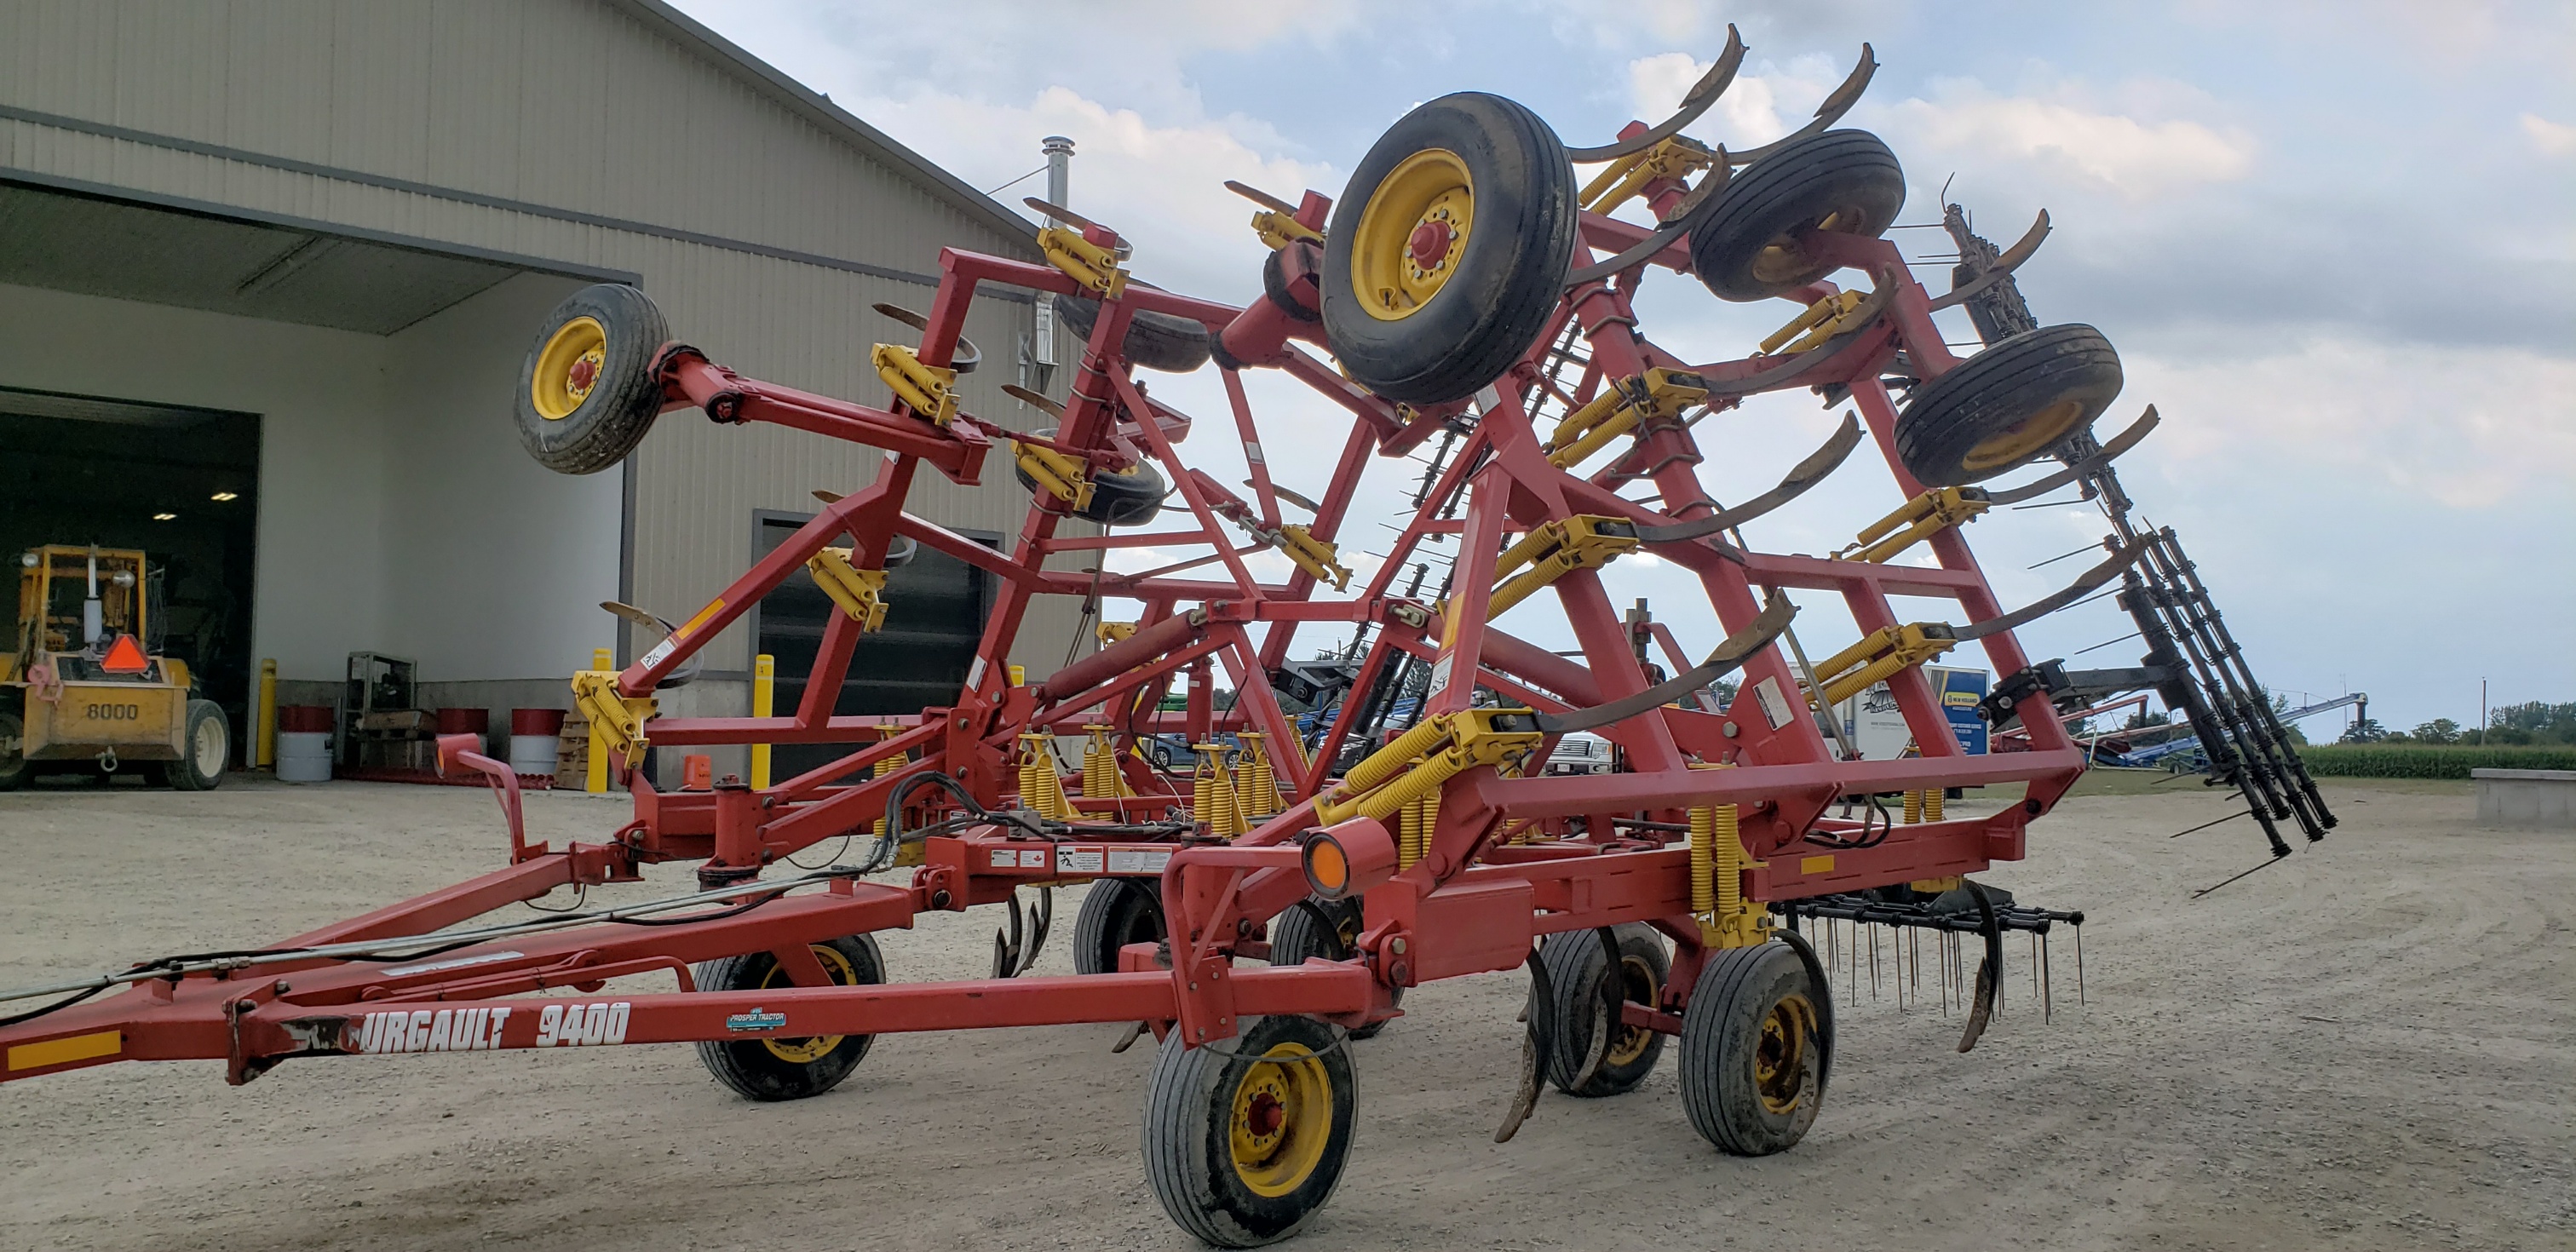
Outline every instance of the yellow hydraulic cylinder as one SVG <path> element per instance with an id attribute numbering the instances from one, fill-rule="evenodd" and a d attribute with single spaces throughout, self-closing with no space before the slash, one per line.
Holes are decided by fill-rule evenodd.
<path id="1" fill-rule="evenodd" d="M 277 662 L 273 659 L 263 659 L 261 663 L 255 720 L 254 749 L 255 757 L 252 763 L 254 768 L 272 768 L 275 760 Z"/>
<path id="2" fill-rule="evenodd" d="M 593 717 L 590 722 L 589 742 L 587 756 L 586 792 L 592 794 L 605 794 L 609 788 L 608 751 L 600 718 Z M 591 668 L 597 672 L 614 671 L 613 650 L 608 648 L 595 648 Z"/>
<path id="3" fill-rule="evenodd" d="M 768 718 L 774 714 L 775 660 L 771 654 L 760 654 L 755 657 L 751 694 L 751 715 L 756 718 Z M 765 789 L 770 786 L 772 765 L 772 746 L 765 742 L 750 744 L 750 785 L 756 789 Z"/>

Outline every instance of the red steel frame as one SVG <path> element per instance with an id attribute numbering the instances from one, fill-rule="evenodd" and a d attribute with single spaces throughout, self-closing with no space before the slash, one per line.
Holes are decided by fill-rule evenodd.
<path id="1" fill-rule="evenodd" d="M 1594 572 L 1578 570 L 1551 584 L 1583 653 L 1579 666 L 1486 621 L 1497 553 L 1512 534 L 1582 513 L 1664 524 L 1709 514 L 1694 427 L 1660 425 L 1590 476 L 1552 466 L 1527 414 L 1549 349 L 1570 324 L 1591 343 L 1592 363 L 1570 401 L 1653 365 L 1697 371 L 1715 393 L 1843 384 L 1907 496 L 1922 491 L 1893 455 L 1894 405 L 1878 379 L 1899 350 L 1925 379 L 1955 365 L 1930 319 L 1930 300 L 1886 241 L 1828 234 L 1815 240 L 1887 297 L 1877 321 L 1829 352 L 1690 364 L 1639 334 L 1631 302 L 1643 267 L 1571 287 L 1525 360 L 1477 398 L 1473 428 L 1380 569 L 1356 595 L 1320 599 L 1316 578 L 1256 579 L 1217 510 L 1247 507 L 1275 529 L 1280 508 L 1239 373 L 1223 369 L 1234 428 L 1253 473 L 1248 505 L 1182 461 L 1191 418 L 1145 395 L 1119 351 L 1133 314 L 1149 310 L 1203 322 L 1243 368 L 1278 368 L 1348 410 L 1353 419 L 1311 529 L 1323 541 L 1339 533 L 1371 458 L 1414 448 L 1443 421 L 1372 397 L 1307 350 L 1321 331 L 1264 299 L 1247 310 L 1135 285 L 1103 304 L 1052 445 L 1110 470 L 1150 458 L 1177 488 L 1184 526 L 1145 534 L 1069 535 L 1060 504 L 1041 493 L 1007 555 L 902 511 L 920 468 L 977 483 L 999 428 L 964 414 L 943 428 L 916 416 L 745 379 L 675 344 L 658 361 L 669 399 L 727 423 L 770 422 L 882 448 L 889 455 L 872 485 L 828 506 L 616 682 L 638 698 L 820 550 L 846 534 L 858 568 L 878 567 L 898 534 L 993 573 L 1001 586 L 969 680 L 952 705 L 907 717 L 840 717 L 829 710 L 863 632 L 846 614 L 832 619 L 800 707 L 783 717 L 653 719 L 655 744 L 865 743 L 830 765 L 764 788 L 664 795 L 632 773 L 633 818 L 603 843 L 527 844 L 508 783 L 511 864 L 482 877 L 279 943 L 285 949 L 424 934 L 569 884 L 633 880 L 641 863 L 703 858 L 702 882 L 735 883 L 791 852 L 870 826 L 905 779 L 944 770 L 988 808 L 1017 803 L 1012 755 L 1023 731 L 1079 732 L 1110 709 L 1133 799 L 1078 798 L 1086 817 L 1149 819 L 1187 797 L 1130 751 L 1141 735 L 1259 729 L 1284 748 L 1298 737 L 1265 681 L 1306 622 L 1375 628 L 1354 697 L 1400 655 L 1439 662 L 1425 716 L 1463 709 L 1479 684 L 1546 713 L 1618 699 L 1649 686 L 1631 636 Z M 2030 752 L 1965 756 L 1918 669 L 1888 680 L 1922 755 L 1895 761 L 1840 761 L 1806 715 L 1771 724 L 1757 687 L 1803 702 L 1796 675 L 1775 646 L 1746 663 L 1742 694 L 1727 712 L 1667 705 L 1601 729 L 1623 750 L 1627 773 L 1513 778 L 1479 767 L 1449 780 L 1421 861 L 1368 892 L 1356 960 L 1233 969 L 1231 955 L 1263 955 L 1264 923 L 1309 892 L 1297 857 L 1360 701 L 1349 697 L 1309 763 L 1277 753 L 1290 807 L 1233 841 L 1073 837 L 1079 847 L 1126 844 L 1158 865 L 1171 935 L 1168 970 L 1150 945 L 1128 947 L 1117 974 L 833 987 L 808 943 L 909 925 L 914 914 L 999 902 L 1021 885 L 1078 881 L 1058 845 L 988 826 L 930 839 L 908 885 L 835 877 L 826 888 L 647 927 L 600 922 L 392 962 L 317 958 L 166 976 L 0 1029 L 8 1080 L 123 1059 L 225 1058 L 236 1083 L 289 1056 L 849 1034 L 1092 1021 L 1145 1021 L 1195 1043 L 1233 1036 L 1239 1015 L 1300 1012 L 1354 1025 L 1393 1014 L 1393 988 L 1520 964 L 1538 934 L 1653 922 L 1678 945 L 1664 1005 L 1629 1018 L 1670 1032 L 1705 954 L 1689 912 L 1688 852 L 1669 830 L 1693 805 L 1739 805 L 1747 899 L 1782 900 L 1974 871 L 2024 855 L 2024 831 L 2080 774 L 2084 759 L 2054 718 L 2029 722 Z M 1718 633 L 1744 628 L 1774 587 L 1838 593 L 1864 632 L 1899 623 L 1890 595 L 1954 599 L 1967 623 L 2002 611 L 1956 529 L 1930 537 L 1937 569 L 1726 550 L 1702 541 L 1658 548 L 1701 580 Z M 1110 596 L 1143 602 L 1136 634 L 1031 685 L 1012 686 L 1003 662 L 1035 595 Z M 1822 849 L 1805 837 L 1863 831 L 1825 813 L 1844 794 L 2026 782 L 2027 799 L 1993 815 L 1895 827 L 1874 847 Z M 1060 269 L 948 249 L 918 357 L 945 364 L 980 283 L 1071 295 L 1081 289 Z M 695 991 L 691 963 L 762 949 L 777 953 L 797 987 L 744 994 Z M 1393 594 L 1394 574 L 1426 541 L 1457 541 L 1455 595 L 1443 606 Z M 1206 555 L 1142 574 L 1045 570 L 1048 555 L 1196 544 Z M 1641 243 L 1643 228 L 1586 213 L 1576 264 Z M 608 979 L 661 970 L 677 974 L 679 993 L 604 994 Z M 2028 666 L 2005 631 L 1980 641 L 1999 674 Z M 1205 698 L 1211 665 L 1225 666 L 1239 699 L 1221 714 Z M 1187 713 L 1156 711 L 1177 676 L 1191 680 Z M 1330 202 L 1310 191 L 1297 218 L 1320 229 Z M 1643 481 L 1661 507 L 1625 500 L 1612 488 Z M 1648 189 L 1660 212 L 1683 190 L 1669 180 Z M 1678 244 L 1645 263 L 1686 272 Z M 1790 297 L 1807 304 L 1833 291 L 1821 282 Z M 879 778 L 869 768 L 899 753 L 906 763 Z M 527 997 L 563 986 L 593 998 Z"/>

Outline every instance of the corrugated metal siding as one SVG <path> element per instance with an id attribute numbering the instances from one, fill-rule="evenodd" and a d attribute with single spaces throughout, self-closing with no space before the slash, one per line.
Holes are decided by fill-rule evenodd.
<path id="1" fill-rule="evenodd" d="M 1034 258 L 1026 238 L 1009 236 L 779 99 L 707 48 L 690 46 L 606 0 L 232 0 L 0 0 L 0 104 L 373 175 L 735 239 L 917 273 L 934 273 L 942 244 Z M 680 336 L 741 371 L 817 392 L 882 403 L 886 391 L 866 363 L 869 344 L 913 334 L 871 310 L 881 300 L 927 311 L 931 288 L 893 279 L 2 118 L 0 167 L 640 275 Z M 756 510 L 812 511 L 814 488 L 848 492 L 871 481 L 881 453 L 779 428 L 724 429 L 675 412 L 638 453 L 635 596 L 675 617 L 704 602 L 745 568 Z M 960 488 L 925 470 L 910 499 L 914 511 L 953 527 L 1015 534 L 1028 501 L 997 454 L 981 488 Z M 963 382 L 965 406 L 981 414 L 1018 415 L 999 390 L 1030 317 L 1028 304 L 985 299 L 968 319 L 989 366 Z M 1060 657 L 1078 606 L 1050 601 L 1031 617 L 1025 661 L 1042 674 Z M 737 628 L 709 653 L 715 668 L 748 667 L 748 636 Z"/>

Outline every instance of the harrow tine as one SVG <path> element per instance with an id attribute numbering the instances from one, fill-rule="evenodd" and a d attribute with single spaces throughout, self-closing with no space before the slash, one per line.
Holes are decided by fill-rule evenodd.
<path id="1" fill-rule="evenodd" d="M 2110 440 L 2101 444 L 2096 451 L 2061 470 L 2021 487 L 1987 492 L 1988 503 L 1995 506 L 2012 505 L 2041 496 L 2094 474 L 2110 461 L 2136 445 L 2160 423 L 2160 417 L 2151 403 L 2137 421 Z"/>
<path id="2" fill-rule="evenodd" d="M 1050 416 L 1062 420 L 1065 406 L 1036 392 L 1014 384 L 1003 384 L 1001 390 L 1012 398 L 1046 413 Z"/>
<path id="3" fill-rule="evenodd" d="M 1494 1143 L 1508 1143 L 1535 1108 L 1552 1054 L 1554 998 L 1552 981 L 1534 945 L 1524 962 L 1531 975 L 1531 987 L 1525 1011 L 1527 1024 L 1525 1032 L 1520 1082 L 1503 1119 L 1495 1132 Z"/>
<path id="4" fill-rule="evenodd" d="M 1274 212 L 1294 217 L 1299 208 L 1271 194 L 1238 181 L 1229 179 L 1224 181 L 1223 186 L 1228 190 Z"/>
<path id="5" fill-rule="evenodd" d="M 1023 197 L 1023 202 L 1030 208 L 1048 217 L 1079 229 L 1085 230 L 1097 228 L 1098 224 L 1069 209 L 1033 196 Z"/>
<path id="6" fill-rule="evenodd" d="M 1050 932 L 1052 913 L 1052 888 L 1044 886 L 1037 888 L 1037 904 L 1033 910 L 1032 929 L 1027 948 L 1020 962 L 1019 972 L 1024 973 L 1033 968 L 1047 941 Z"/>
<path id="7" fill-rule="evenodd" d="M 1978 967 L 1974 999 L 1970 1009 L 1968 1022 L 1957 1050 L 1962 1053 L 1970 1051 L 1984 1032 L 2000 1002 L 2002 965 L 2001 929 L 1990 898 L 1983 887 L 1972 880 L 1965 882 L 1980 909 L 1986 952 Z"/>
<path id="8" fill-rule="evenodd" d="M 1578 1090 L 1589 1085 L 1606 1059 L 1610 1041 L 1619 1024 L 1620 1006 L 1624 1001 L 1624 971 L 1615 932 L 1610 927 L 1600 927 L 1595 932 L 1604 950 L 1605 962 L 1603 973 L 1597 986 L 1594 1008 L 1595 1028 L 1591 1033 L 1584 1060 L 1571 1084 Z"/>
<path id="9" fill-rule="evenodd" d="M 1791 387 L 1810 374 L 1829 377 L 1832 372 L 1827 367 L 1843 350 L 1878 332 L 1880 315 L 1884 313 L 1896 286 L 1892 282 L 1874 287 L 1870 295 L 1848 315 L 1850 328 L 1809 350 L 1792 356 L 1782 364 L 1751 376 L 1730 380 L 1708 380 L 1707 401 L 1713 401 Z"/>
<path id="10" fill-rule="evenodd" d="M 1006 899 L 1008 907 L 1008 932 L 997 930 L 992 975 L 996 979 L 1013 977 L 1019 972 L 1023 922 L 1022 910 L 1015 889 Z"/>
<path id="11" fill-rule="evenodd" d="M 1567 154 L 1574 164 L 1587 164 L 1609 161 L 1651 148 L 1699 118 L 1722 96 L 1737 75 L 1747 50 L 1734 23 L 1729 23 L 1727 43 L 1718 59 L 1684 96 L 1679 109 L 1672 116 L 1636 136 L 1593 147 L 1568 149 Z"/>
<path id="12" fill-rule="evenodd" d="M 1665 526 L 1638 526 L 1637 537 L 1645 544 L 1684 542 L 1724 532 L 1758 518 L 1795 499 L 1839 468 L 1861 441 L 1864 432 L 1855 414 L 1847 410 L 1843 422 L 1826 442 L 1791 469 L 1776 487 L 1749 501 L 1706 518 Z"/>
<path id="13" fill-rule="evenodd" d="M 1843 82 L 1821 102 L 1812 121 L 1791 134 L 1773 142 L 1730 156 L 1735 165 L 1748 165 L 1788 146 L 1830 129 L 1855 104 L 1867 87 L 1878 66 L 1871 45 L 1864 43 L 1859 61 Z"/>
<path id="14" fill-rule="evenodd" d="M 2004 615 L 1966 626 L 1953 628 L 1954 640 L 1962 643 L 2015 628 L 2062 609 L 2091 594 L 2139 559 L 2147 547 L 2142 540 L 2123 545 L 2108 559 L 2089 570 L 2066 588 Z"/>
<path id="15" fill-rule="evenodd" d="M 2051 229 L 2049 214 L 2042 208 L 2031 227 L 2019 241 L 1998 256 L 1993 264 L 1977 277 L 1930 302 L 1931 311 L 1937 311 L 1956 306 L 1991 286 L 2004 282 L 2016 268 L 2034 254 Z"/>
<path id="16" fill-rule="evenodd" d="M 1700 666 L 1623 699 L 1565 713 L 1539 716 L 1536 720 L 1541 733 L 1554 735 L 1606 725 L 1645 713 L 1702 689 L 1740 666 L 1785 630 L 1798 608 L 1775 589 L 1758 618 L 1727 638 Z"/>
<path id="17" fill-rule="evenodd" d="M 1647 260 L 1663 251 L 1703 224 L 1712 213 L 1729 178 L 1723 163 L 1724 150 L 1718 149 L 1720 164 L 1687 192 L 1668 217 L 1661 219 L 1655 232 L 1611 257 L 1578 268 L 1568 275 L 1565 286 L 1572 287 L 1606 278 Z"/>

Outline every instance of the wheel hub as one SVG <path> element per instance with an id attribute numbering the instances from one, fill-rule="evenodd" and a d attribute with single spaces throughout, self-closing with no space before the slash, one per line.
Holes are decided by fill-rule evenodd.
<path id="1" fill-rule="evenodd" d="M 1408 254 L 1417 271 L 1431 271 L 1445 264 L 1447 252 L 1456 234 L 1442 217 L 1421 222 L 1412 233 L 1408 241 Z"/>

